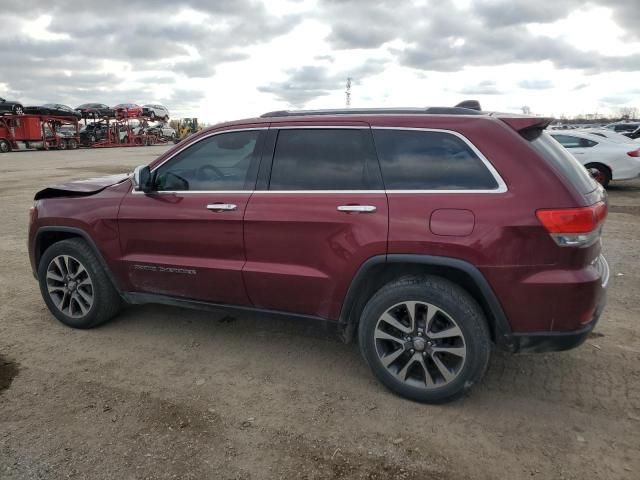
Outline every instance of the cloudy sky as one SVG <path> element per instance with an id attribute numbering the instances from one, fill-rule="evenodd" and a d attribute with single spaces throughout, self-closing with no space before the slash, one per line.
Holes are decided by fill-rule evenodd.
<path id="1" fill-rule="evenodd" d="M 340 0 L 110 0 L 105 2 L 69 0 L 0 0 L 0 97 L 21 100 L 25 105 L 55 102 L 75 107 L 84 102 L 119 103 L 165 103 L 175 116 L 197 116 L 208 123 L 250 116 L 277 109 L 344 107 L 346 77 L 353 78 L 352 107 L 452 105 L 467 98 L 479 99 L 486 110 L 517 111 L 526 104 L 535 113 L 550 115 L 615 112 L 623 106 L 640 107 L 640 6 L 636 0 Z"/>

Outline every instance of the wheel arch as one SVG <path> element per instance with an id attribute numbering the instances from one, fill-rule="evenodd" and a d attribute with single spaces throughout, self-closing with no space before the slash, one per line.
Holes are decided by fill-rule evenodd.
<path id="1" fill-rule="evenodd" d="M 53 226 L 40 227 L 36 233 L 34 240 L 33 252 L 34 258 L 34 272 L 37 277 L 38 267 L 42 256 L 46 250 L 56 243 L 68 239 L 79 238 L 85 241 L 89 247 L 93 252 L 106 273 L 112 284 L 119 293 L 122 291 L 118 283 L 112 273 L 102 254 L 93 240 L 87 232 L 77 227 Z"/>
<path id="2" fill-rule="evenodd" d="M 473 265 L 463 260 L 449 257 L 408 254 L 392 254 L 373 257 L 364 262 L 352 280 L 343 303 L 338 321 L 342 338 L 346 342 L 350 342 L 354 337 L 361 312 L 369 298 L 384 285 L 401 277 L 431 275 L 439 276 L 457 284 L 466 290 L 480 305 L 487 320 L 492 340 L 501 348 L 512 351 L 514 348 L 510 325 L 500 303 L 484 275 Z"/>

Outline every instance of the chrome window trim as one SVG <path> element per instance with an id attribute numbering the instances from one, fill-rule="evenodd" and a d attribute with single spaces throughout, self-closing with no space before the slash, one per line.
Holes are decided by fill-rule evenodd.
<path id="1" fill-rule="evenodd" d="M 420 131 L 433 132 L 450 134 L 462 140 L 480 159 L 492 175 L 498 186 L 496 189 L 457 189 L 453 190 L 435 189 L 425 189 L 407 190 L 401 189 L 393 190 L 394 189 L 385 190 L 389 193 L 438 193 L 453 194 L 466 193 L 464 194 L 475 193 L 481 194 L 490 193 L 504 193 L 508 191 L 507 185 L 493 165 L 475 145 L 466 137 L 460 133 L 452 130 L 431 128 L 411 127 L 398 127 L 372 126 L 371 130 L 391 130 Z"/>
<path id="2" fill-rule="evenodd" d="M 379 194 L 383 193 L 406 194 L 500 194 L 508 191 L 507 185 L 493 165 L 468 138 L 456 131 L 445 129 L 413 127 L 395 127 L 360 125 L 309 125 L 279 126 L 274 122 L 269 126 L 231 129 L 212 132 L 203 136 L 200 141 L 213 136 L 225 133 L 247 131 L 277 129 L 358 129 L 389 130 L 425 131 L 451 134 L 461 139 L 480 159 L 499 185 L 496 189 L 457 189 L 453 190 L 435 189 L 417 189 L 413 190 L 397 189 L 373 190 L 198 190 L 176 191 L 157 191 L 152 194 L 169 194 L 173 195 L 180 194 L 265 194 Z M 150 171 L 153 172 L 190 146 L 190 144 L 178 150 Z M 144 192 L 132 190 L 133 194 L 146 194 Z M 471 117 L 477 118 L 479 116 L 471 115 Z"/>

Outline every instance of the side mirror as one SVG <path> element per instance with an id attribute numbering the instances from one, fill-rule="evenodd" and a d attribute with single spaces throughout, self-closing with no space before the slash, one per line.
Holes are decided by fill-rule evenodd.
<path id="1" fill-rule="evenodd" d="M 147 165 L 141 165 L 134 169 L 132 181 L 133 181 L 134 189 L 137 191 L 141 191 L 145 193 L 148 193 L 152 191 L 152 180 L 150 170 Z"/>

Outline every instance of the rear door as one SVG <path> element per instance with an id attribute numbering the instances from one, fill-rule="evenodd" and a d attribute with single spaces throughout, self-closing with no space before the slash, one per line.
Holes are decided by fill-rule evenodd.
<path id="1" fill-rule="evenodd" d="M 122 267 L 134 291 L 169 295 L 226 304 L 245 305 L 249 303 L 243 283 L 241 271 L 244 263 L 243 217 L 247 204 L 255 186 L 261 145 L 267 129 L 246 129 L 230 131 L 215 132 L 190 145 L 154 170 L 156 191 L 148 194 L 132 191 L 127 194 L 121 205 L 118 219 L 123 256 Z"/>
<path id="2" fill-rule="evenodd" d="M 598 142 L 581 137 L 570 135 L 552 133 L 553 138 L 557 140 L 562 146 L 566 148 L 583 164 L 594 161 L 594 151 L 592 150 L 598 143 Z"/>
<path id="3" fill-rule="evenodd" d="M 249 203 L 245 216 L 245 240 L 247 261 L 243 270 L 243 277 L 251 301 L 257 307 L 336 319 L 350 282 L 361 265 L 369 258 L 386 252 L 388 221 L 387 202 L 368 124 L 352 122 L 347 124 L 320 126 L 299 122 L 292 126 L 270 129 L 264 152 L 273 152 L 262 162 L 259 186 Z"/>

